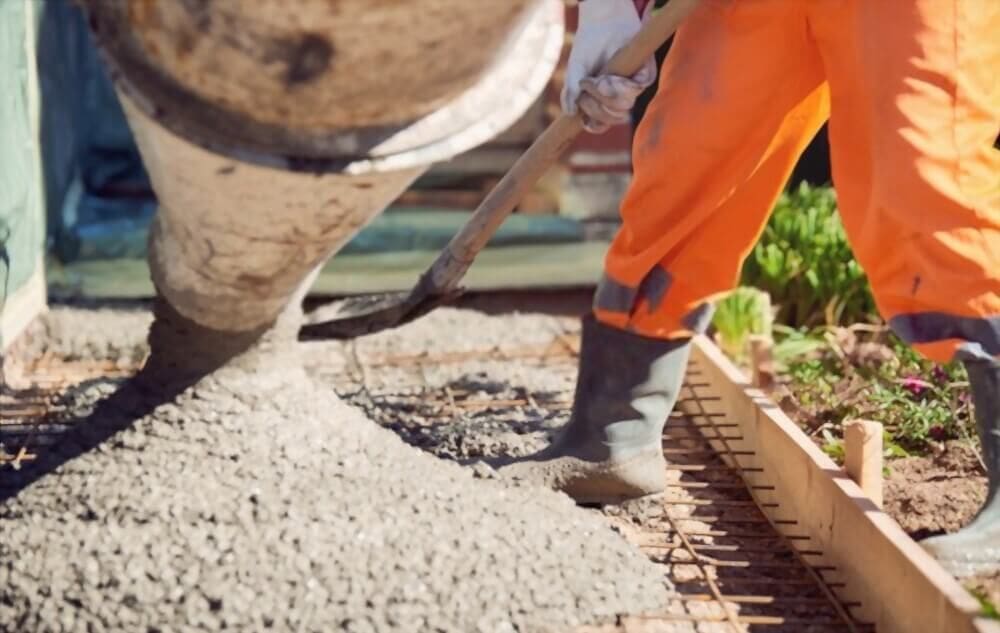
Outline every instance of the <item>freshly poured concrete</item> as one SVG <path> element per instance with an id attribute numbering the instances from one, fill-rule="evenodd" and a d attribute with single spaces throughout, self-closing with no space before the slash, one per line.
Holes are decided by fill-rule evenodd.
<path id="1" fill-rule="evenodd" d="M 573 319 L 536 314 L 485 315 L 471 311 L 443 308 L 407 326 L 348 342 L 313 343 L 306 348 L 307 364 L 315 368 L 314 373 L 374 420 L 391 429 L 409 443 L 442 458 L 468 463 L 483 457 L 526 455 L 545 447 L 550 435 L 567 421 L 577 362 L 558 337 L 571 341 L 579 326 Z M 449 390 L 480 402 L 499 400 L 515 404 L 486 408 L 452 406 L 446 402 L 428 402 L 414 411 L 412 393 L 426 391 L 431 393 Z M 439 363 L 433 359 L 453 357 L 474 352 L 470 357 Z M 561 413 L 551 414 L 551 409 L 561 409 Z M 406 359 L 398 364 L 394 358 Z"/>
<path id="2" fill-rule="evenodd" d="M 573 625 L 613 621 L 615 615 L 662 611 L 667 591 L 660 571 L 618 537 L 599 516 L 575 507 L 565 496 L 538 489 L 516 487 L 413 449 L 335 397 L 332 384 L 321 384 L 294 362 L 265 373 L 221 372 L 136 420 L 149 398 L 126 385 L 91 418 L 84 417 L 113 385 L 91 384 L 70 398 L 68 416 L 80 419 L 75 430 L 35 468 L 55 470 L 40 476 L 33 470 L 0 472 L 0 631 L 198 630 L 499 631 L 565 630 Z M 48 349 L 83 355 L 88 349 L 134 354 L 144 317 L 133 315 L 94 330 L 93 313 L 55 311 Z M 449 310 L 391 338 L 395 353 L 406 353 L 406 340 L 425 348 L 437 323 L 445 347 L 477 347 L 510 329 L 502 320 L 487 319 L 496 332 L 477 332 L 484 319 L 468 320 Z M 345 362 L 346 346 L 323 344 L 305 349 L 310 365 L 323 361 L 316 354 L 330 351 L 329 367 Z M 56 466 L 78 444 L 97 447 Z M 74 343 L 75 332 L 87 332 L 88 344 Z M 76 319 L 88 320 L 85 330 L 71 327 Z M 106 332 L 107 346 L 97 340 L 95 332 Z M 380 379 L 392 380 L 392 367 Z"/>
<path id="3" fill-rule="evenodd" d="M 133 366 L 141 360 L 147 352 L 146 336 L 153 317 L 150 311 L 138 306 L 125 309 L 70 307 L 54 307 L 39 320 L 33 332 L 27 336 L 28 349 L 26 353 L 35 357 L 46 355 L 70 361 L 82 360 L 115 361 Z"/>

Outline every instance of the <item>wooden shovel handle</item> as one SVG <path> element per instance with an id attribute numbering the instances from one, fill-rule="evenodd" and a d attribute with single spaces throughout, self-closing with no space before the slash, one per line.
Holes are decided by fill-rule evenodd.
<path id="1" fill-rule="evenodd" d="M 467 222 L 453 238 L 420 280 L 424 290 L 434 293 L 443 293 L 456 288 L 478 254 L 517 205 L 541 177 L 561 156 L 584 129 L 581 116 L 562 114 L 543 132 L 490 192 Z M 614 55 L 602 73 L 629 77 L 640 71 L 644 64 L 675 31 L 700 0 L 670 0 L 666 6 L 651 17 L 631 41 Z"/>

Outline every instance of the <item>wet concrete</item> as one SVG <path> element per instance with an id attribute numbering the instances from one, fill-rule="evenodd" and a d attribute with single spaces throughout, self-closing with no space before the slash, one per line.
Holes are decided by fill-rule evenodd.
<path id="1" fill-rule="evenodd" d="M 462 462 L 503 455 L 527 455 L 544 447 L 553 433 L 566 422 L 575 378 L 575 360 L 564 345 L 571 344 L 580 327 L 577 319 L 532 313 L 488 316 L 472 311 L 443 308 L 414 323 L 350 342 L 312 343 L 306 348 L 307 365 L 342 397 L 411 444 L 437 456 Z M 415 409 L 412 395 L 417 392 L 438 393 L 443 391 L 453 394 L 452 400 L 428 399 Z M 497 400 L 506 404 L 484 408 L 465 404 Z M 435 358 L 449 358 L 448 362 L 434 362 Z"/>
<path id="2" fill-rule="evenodd" d="M 25 355 L 36 357 L 47 355 L 67 360 L 119 361 L 124 365 L 133 366 L 144 357 L 148 350 L 146 339 L 152 317 L 150 310 L 141 306 L 117 309 L 107 308 L 55 307 L 37 321 L 26 341 Z"/>
<path id="3" fill-rule="evenodd" d="M 313 375 L 332 387 L 343 399 L 411 445 L 441 458 L 476 467 L 479 476 L 495 476 L 491 469 L 481 463 L 484 458 L 529 455 L 544 448 L 569 418 L 576 375 L 575 347 L 581 330 L 579 318 L 537 313 L 483 315 L 479 311 L 443 308 L 407 326 L 348 342 L 310 343 L 305 349 L 306 363 Z M 648 523 L 651 514 L 661 514 L 662 499 L 654 496 L 617 506 L 590 509 L 619 525 L 621 520 Z"/>
<path id="4" fill-rule="evenodd" d="M 614 615 L 661 611 L 667 594 L 661 571 L 613 532 L 599 515 L 576 508 L 567 497 L 543 490 L 517 487 L 415 450 L 336 396 L 333 388 L 352 390 L 346 372 L 359 347 L 419 353 L 431 346 L 472 349 L 552 338 L 559 319 L 515 316 L 491 319 L 445 310 L 403 331 L 359 341 L 357 346 L 319 344 L 302 349 L 308 371 L 285 356 L 274 372 L 258 364 L 223 369 L 140 416 L 155 403 L 134 384 L 89 384 L 68 397 L 66 417 L 76 428 L 31 470 L 0 472 L 0 630 L 49 631 L 128 630 L 198 630 L 499 631 L 565 630 L 580 623 L 612 622 Z M 54 311 L 45 350 L 76 354 L 136 353 L 146 326 L 134 315 L 103 328 L 92 314 Z M 463 366 L 424 370 L 424 379 L 437 383 L 482 376 L 486 383 L 545 386 L 546 368 L 524 365 L 521 376 L 494 375 L 487 362 L 473 361 Z M 545 424 L 526 417 L 536 427 L 501 446 L 452 450 L 457 457 L 496 450 L 528 450 L 544 440 Z M 403 369 L 386 367 L 365 378 L 368 395 Z M 477 427 L 468 427 L 470 445 L 493 441 Z M 567 379 L 552 374 L 553 388 Z M 460 437 L 458 425 L 448 437 Z"/>

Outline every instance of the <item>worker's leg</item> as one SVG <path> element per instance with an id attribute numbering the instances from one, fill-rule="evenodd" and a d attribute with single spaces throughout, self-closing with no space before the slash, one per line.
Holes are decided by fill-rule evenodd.
<path id="1" fill-rule="evenodd" d="M 925 548 L 938 558 L 957 577 L 983 573 L 994 573 L 1000 570 L 1000 363 L 995 359 L 970 358 L 964 362 L 968 372 L 976 418 L 982 445 L 982 455 L 988 471 L 988 493 L 986 501 L 972 522 L 957 533 L 931 538 L 922 542 Z"/>
<path id="2" fill-rule="evenodd" d="M 857 258 L 868 273 L 880 310 L 898 334 L 926 356 L 938 361 L 967 360 L 984 453 L 990 472 L 990 491 L 986 506 L 974 524 L 958 534 L 926 542 L 928 548 L 956 572 L 1000 567 L 1000 501 L 997 489 L 1000 476 L 1000 408 L 997 391 L 1000 348 L 1000 153 L 993 146 L 1000 129 L 1000 2 L 989 0 L 878 2 L 857 0 L 841 3 L 816 3 L 814 28 L 825 60 L 831 90 L 832 112 L 830 124 L 834 171 L 842 215 Z"/>
<path id="3" fill-rule="evenodd" d="M 605 276 L 595 296 L 595 316 L 604 323 L 656 338 L 687 337 L 704 329 L 710 313 L 709 300 L 735 285 L 742 262 L 755 242 L 797 159 L 827 117 L 827 99 L 821 65 L 807 30 L 803 5 L 779 0 L 760 0 L 753 2 L 709 2 L 684 25 L 665 64 L 656 97 L 650 105 L 637 132 L 633 150 L 634 179 L 621 208 L 623 224 L 607 255 Z"/>
<path id="4" fill-rule="evenodd" d="M 505 469 L 508 474 L 553 485 L 584 501 L 612 501 L 662 490 L 666 478 L 661 446 L 662 426 L 674 405 L 686 365 L 690 334 L 699 330 L 708 310 L 702 307 L 715 294 L 729 289 L 797 158 L 826 118 L 827 102 L 818 55 L 810 41 L 801 4 L 778 0 L 736 2 L 705 0 L 680 31 L 663 69 L 659 92 L 648 109 L 636 137 L 634 152 L 635 177 L 622 209 L 624 224 L 607 258 L 608 274 L 596 296 L 596 321 L 584 327 L 577 394 L 570 420 L 547 450 Z"/>

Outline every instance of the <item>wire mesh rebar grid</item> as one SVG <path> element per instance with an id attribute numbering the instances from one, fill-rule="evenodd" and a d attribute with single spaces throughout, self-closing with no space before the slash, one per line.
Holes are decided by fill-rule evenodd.
<path id="1" fill-rule="evenodd" d="M 828 632 L 870 633 L 875 627 L 856 620 L 851 613 L 860 605 L 844 597 L 845 586 L 836 568 L 800 528 L 795 516 L 786 515 L 763 468 L 742 465 L 754 456 L 741 445 L 741 426 L 708 405 L 700 415 L 673 413 L 663 433 L 663 450 L 668 462 L 669 489 L 657 498 L 643 500 L 640 512 L 603 510 L 613 527 L 661 567 L 671 593 L 668 608 L 660 613 L 622 615 L 616 624 L 587 631 Z M 316 376 L 330 381 L 340 394 L 389 427 L 384 418 L 418 415 L 426 427 L 442 424 L 471 425 L 511 410 L 525 411 L 532 420 L 548 420 L 549 428 L 565 419 L 571 404 L 571 388 L 579 346 L 578 334 L 573 329 L 556 332 L 547 343 L 465 350 L 430 350 L 419 353 L 373 353 L 362 344 L 316 344 L 316 353 L 307 354 Z M 91 379 L 124 377 L 138 368 L 106 363 L 64 362 L 53 357 L 35 360 L 24 373 L 25 380 L 0 394 L 0 472 L 28 463 L 56 442 L 66 427 L 59 402 L 67 390 Z M 493 366 L 534 366 L 565 377 L 563 389 L 556 393 L 519 384 L 507 389 L 481 389 L 428 379 L 427 372 L 431 369 L 485 360 Z M 712 402 L 711 385 L 704 383 L 698 365 L 692 365 L 682 396 L 689 405 Z M 343 362 L 327 364 L 333 349 Z"/>

